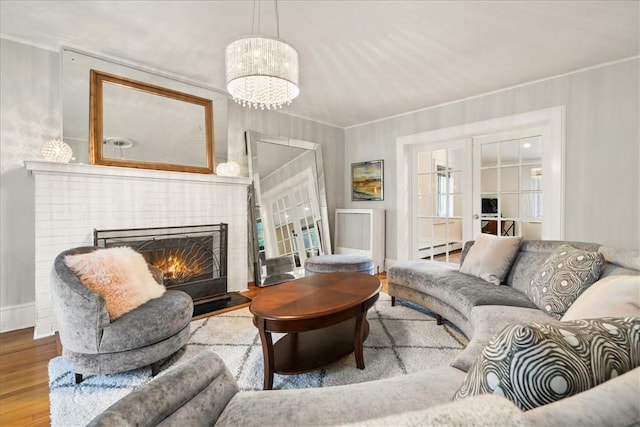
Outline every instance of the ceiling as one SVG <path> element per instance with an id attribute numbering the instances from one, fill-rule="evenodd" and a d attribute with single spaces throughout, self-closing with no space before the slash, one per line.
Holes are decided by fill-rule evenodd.
<path id="1" fill-rule="evenodd" d="M 640 53 L 640 1 L 347 1 L 279 0 L 280 36 L 299 50 L 301 95 L 282 112 L 342 127 L 348 127 L 608 62 L 636 56 Z M 252 33 L 253 1 L 2 1 L 0 5 L 0 32 L 2 36 L 54 49 L 67 46 L 136 63 L 162 72 L 174 74 L 224 90 L 224 48 L 232 39 Z M 270 0 L 259 1 L 261 34 L 275 35 L 274 3 Z"/>

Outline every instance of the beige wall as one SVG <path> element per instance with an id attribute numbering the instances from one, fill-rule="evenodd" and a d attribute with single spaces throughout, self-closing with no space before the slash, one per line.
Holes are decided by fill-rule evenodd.
<path id="1" fill-rule="evenodd" d="M 625 61 L 506 90 L 369 124 L 345 129 L 345 176 L 349 176 L 351 162 L 385 159 L 385 200 L 381 202 L 351 202 L 348 184 L 342 190 L 346 208 L 383 208 L 387 210 L 387 258 L 395 259 L 397 252 L 395 235 L 397 212 L 396 183 L 396 137 L 558 106 L 566 105 L 565 206 L 565 239 L 588 241 L 640 250 L 640 188 L 639 75 L 639 58 Z"/>
<path id="2" fill-rule="evenodd" d="M 32 305 L 35 299 L 34 275 L 35 269 L 34 228 L 35 214 L 33 181 L 24 168 L 23 160 L 41 158 L 40 147 L 45 141 L 61 136 L 61 107 L 60 68 L 57 53 L 2 39 L 0 43 L 0 156 L 1 160 L 0 173 L 0 240 L 1 244 L 0 265 L 0 314 L 3 330 L 7 321 L 22 327 L 28 326 L 29 322 L 24 316 L 33 316 Z M 20 309 L 13 310 L 16 305 Z"/>

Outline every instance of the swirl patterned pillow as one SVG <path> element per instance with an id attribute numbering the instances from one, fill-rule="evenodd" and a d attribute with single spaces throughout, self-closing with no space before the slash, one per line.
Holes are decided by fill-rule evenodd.
<path id="1" fill-rule="evenodd" d="M 504 396 L 523 410 L 529 410 L 579 393 L 640 366 L 640 317 L 625 318 L 606 318 L 574 321 L 551 325 L 534 323 L 509 325 L 493 338 L 478 357 L 461 386 L 454 396 L 454 400 L 482 394 L 494 394 Z"/>
<path id="2" fill-rule="evenodd" d="M 578 297 L 585 290 L 599 278 L 605 262 L 603 255 L 599 253 L 580 250 L 565 244 L 558 247 L 543 264 L 531 282 L 526 293 L 529 299 L 533 302 L 543 311 L 559 320 Z"/>

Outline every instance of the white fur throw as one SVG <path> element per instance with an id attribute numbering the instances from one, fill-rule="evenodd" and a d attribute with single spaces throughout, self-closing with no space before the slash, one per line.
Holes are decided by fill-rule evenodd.
<path id="1" fill-rule="evenodd" d="M 166 289 L 155 281 L 143 256 L 129 247 L 113 247 L 115 248 L 100 249 L 85 254 L 71 255 L 65 256 L 65 264 L 79 276 L 83 284 L 100 295 L 105 299 L 107 312 L 112 321 L 150 300 L 162 296 Z"/>

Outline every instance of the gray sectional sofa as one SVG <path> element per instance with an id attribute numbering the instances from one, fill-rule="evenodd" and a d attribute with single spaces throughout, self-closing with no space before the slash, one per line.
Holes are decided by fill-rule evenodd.
<path id="1" fill-rule="evenodd" d="M 440 263 L 419 261 L 397 264 L 388 271 L 389 291 L 391 296 L 422 305 L 455 324 L 470 338 L 470 343 L 451 365 L 388 379 L 335 387 L 312 389 L 239 392 L 235 380 L 220 358 L 214 353 L 202 353 L 192 360 L 153 380 L 117 402 L 91 422 L 95 426 L 122 425 L 180 425 L 263 426 L 346 425 L 359 426 L 438 425 L 631 426 L 640 424 L 640 368 L 636 368 L 581 393 L 523 412 L 507 399 L 489 394 L 454 401 L 453 396 L 465 380 L 469 367 L 482 351 L 491 337 L 506 325 L 516 322 L 558 323 L 559 321 L 542 312 L 522 292 L 536 270 L 562 242 L 540 241 L 523 241 L 503 286 L 490 285 L 480 279 L 460 273 L 456 267 Z M 602 275 L 640 275 L 640 255 L 636 252 L 573 241 L 572 246 L 602 253 L 607 260 Z M 467 243 L 462 254 L 467 255 L 472 243 Z"/>
<path id="2" fill-rule="evenodd" d="M 517 322 L 530 322 L 557 323 L 557 320 L 540 310 L 526 295 L 525 291 L 532 278 L 551 254 L 561 245 L 568 244 L 578 249 L 601 252 L 605 259 L 605 265 L 601 274 L 602 278 L 612 275 L 640 275 L 640 254 L 636 251 L 623 249 L 591 243 L 542 240 L 523 240 L 506 278 L 501 286 L 490 286 L 482 279 L 460 273 L 457 265 L 436 262 L 414 261 L 397 264 L 388 270 L 388 291 L 393 301 L 397 298 L 413 302 L 426 308 L 456 325 L 471 340 L 466 348 L 453 362 L 453 366 L 467 371 L 477 355 L 494 335 L 509 324 Z M 461 266 L 474 241 L 465 242 L 460 262 Z"/>

